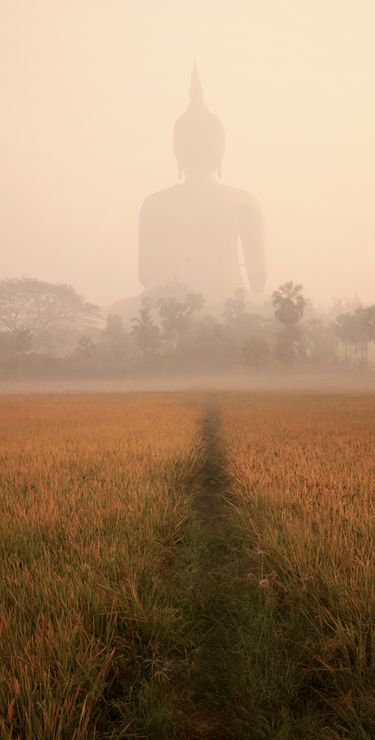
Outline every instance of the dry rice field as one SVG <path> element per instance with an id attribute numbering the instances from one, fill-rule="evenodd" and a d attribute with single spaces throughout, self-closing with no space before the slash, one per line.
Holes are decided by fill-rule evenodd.
<path id="1" fill-rule="evenodd" d="M 370 739 L 375 737 L 375 580 L 374 557 L 375 459 L 375 395 L 368 393 L 208 392 L 0 396 L 0 739 L 35 740 L 111 738 L 189 738 Z"/>

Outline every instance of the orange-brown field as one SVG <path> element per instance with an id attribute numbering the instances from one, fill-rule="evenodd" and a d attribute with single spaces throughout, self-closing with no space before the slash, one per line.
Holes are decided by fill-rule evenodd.
<path id="1" fill-rule="evenodd" d="M 375 737 L 375 582 L 374 559 L 375 443 L 375 394 L 331 394 L 278 392 L 1 396 L 0 403 L 0 739 L 167 738 L 336 738 L 365 739 Z"/>
<path id="2" fill-rule="evenodd" d="M 4 737 L 36 738 L 91 738 L 112 731 L 143 733 L 154 710 L 162 713 L 158 697 L 169 678 L 169 653 L 175 646 L 179 617 L 166 589 L 169 561 L 181 537 L 188 512 L 188 497 L 184 489 L 194 464 L 202 410 L 196 405 L 173 397 L 53 397 L 1 398 L 1 454 L 0 469 L 1 491 L 0 543 L 3 566 L 0 579 L 1 617 L 0 679 L 1 705 L 1 726 Z"/>
<path id="3" fill-rule="evenodd" d="M 300 724 L 298 737 L 314 736 L 364 738 L 375 736 L 375 573 L 374 562 L 375 528 L 375 396 L 310 396 L 269 394 L 261 396 L 237 396 L 223 401 L 222 429 L 225 458 L 235 516 L 246 543 L 243 550 L 249 562 L 248 577 L 261 590 L 264 609 L 258 612 L 258 626 L 249 644 L 249 653 L 257 656 L 248 670 L 248 682 L 254 673 L 263 687 L 280 696 L 285 707 L 293 695 L 306 717 L 296 716 L 291 703 L 289 736 L 294 737 Z M 313 730 L 317 711 L 323 715 L 325 724 Z"/>

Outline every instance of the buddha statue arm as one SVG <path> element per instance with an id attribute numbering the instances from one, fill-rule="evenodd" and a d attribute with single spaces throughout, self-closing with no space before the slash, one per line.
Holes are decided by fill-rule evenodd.
<path id="1" fill-rule="evenodd" d="M 257 293 L 263 292 L 266 280 L 266 272 L 263 239 L 261 214 L 259 208 L 254 200 L 252 199 L 245 203 L 242 210 L 240 226 L 240 234 L 245 264 L 249 281 L 253 291 Z"/>

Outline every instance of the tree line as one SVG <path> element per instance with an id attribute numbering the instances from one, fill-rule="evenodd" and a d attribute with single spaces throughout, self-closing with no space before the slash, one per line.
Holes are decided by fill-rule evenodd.
<path id="1" fill-rule="evenodd" d="M 214 315 L 206 311 L 204 295 L 185 291 L 184 297 L 165 294 L 156 298 L 145 295 L 127 328 L 119 316 L 109 314 L 99 307 L 86 301 L 70 286 L 24 278 L 0 281 L 0 377 L 55 377 L 77 376 L 96 377 L 119 377 L 141 372 L 170 372 L 247 370 L 257 372 L 264 370 L 312 367 L 368 367 L 370 349 L 375 343 L 375 305 L 365 307 L 351 304 L 336 304 L 328 314 L 320 315 L 304 295 L 302 285 L 290 281 L 280 286 L 263 306 L 252 304 L 247 292 L 240 288 L 222 305 L 220 313 Z"/>

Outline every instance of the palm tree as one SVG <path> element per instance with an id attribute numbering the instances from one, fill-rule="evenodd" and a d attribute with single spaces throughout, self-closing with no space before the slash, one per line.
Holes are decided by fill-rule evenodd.
<path id="1" fill-rule="evenodd" d="M 284 284 L 276 291 L 272 294 L 275 317 L 286 327 L 294 326 L 299 322 L 303 315 L 306 301 L 302 293 L 303 286 L 300 284 L 295 284 L 291 281 Z"/>
<path id="2" fill-rule="evenodd" d="M 290 365 L 295 358 L 297 351 L 301 351 L 301 338 L 298 324 L 303 315 L 306 301 L 302 293 L 303 286 L 290 281 L 280 286 L 278 290 L 273 292 L 272 296 L 274 309 L 275 318 L 282 323 L 284 330 L 283 334 L 279 336 L 278 349 L 279 356 L 286 365 Z"/>

